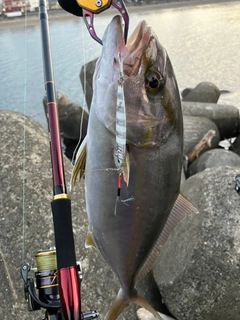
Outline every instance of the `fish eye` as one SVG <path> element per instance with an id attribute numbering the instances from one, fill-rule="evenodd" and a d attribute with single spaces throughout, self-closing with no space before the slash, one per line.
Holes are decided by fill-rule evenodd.
<path id="1" fill-rule="evenodd" d="M 163 78 L 161 74 L 159 72 L 155 71 L 151 71 L 146 75 L 145 82 L 146 90 L 151 93 L 157 93 L 163 87 L 165 83 Z"/>

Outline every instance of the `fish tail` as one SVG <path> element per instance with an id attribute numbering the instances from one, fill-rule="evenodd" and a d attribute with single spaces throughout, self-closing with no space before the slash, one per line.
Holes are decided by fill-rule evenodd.
<path id="1" fill-rule="evenodd" d="M 147 310 L 151 313 L 152 313 L 155 318 L 161 320 L 163 320 L 159 313 L 146 301 L 146 299 L 139 295 L 136 289 L 135 290 L 134 295 L 131 299 L 131 301 L 143 308 Z"/>
<path id="2" fill-rule="evenodd" d="M 105 318 L 105 320 L 116 320 L 118 317 L 129 304 L 130 300 L 129 299 L 124 297 L 123 291 L 124 290 L 120 289 L 117 296 L 115 300 L 111 306 Z"/>
<path id="3" fill-rule="evenodd" d="M 121 288 L 115 300 L 111 306 L 110 309 L 107 314 L 105 320 L 116 320 L 118 317 L 129 304 L 131 302 L 132 302 L 149 311 L 156 319 L 163 320 L 159 313 L 141 296 L 138 293 L 136 289 L 134 289 L 134 290 L 130 297 L 127 297 L 124 293 L 122 289 Z"/>

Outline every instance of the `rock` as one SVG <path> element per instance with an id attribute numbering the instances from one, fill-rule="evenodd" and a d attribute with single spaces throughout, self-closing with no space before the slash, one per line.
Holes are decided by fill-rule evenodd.
<path id="1" fill-rule="evenodd" d="M 183 113 L 185 116 L 189 116 L 202 117 L 207 118 L 214 122 L 218 128 L 220 135 L 220 139 L 222 140 L 226 138 L 230 138 L 236 136 L 240 130 L 240 122 L 239 111 L 236 107 L 228 105 L 222 105 L 210 103 L 190 102 L 182 102 Z"/>
<path id="2" fill-rule="evenodd" d="M 182 91 L 182 101 L 204 102 L 215 103 L 217 103 L 218 100 L 220 95 L 220 90 L 213 84 L 209 82 L 201 82 L 194 88 L 187 88 Z"/>
<path id="3" fill-rule="evenodd" d="M 91 102 L 92 101 L 93 89 L 92 83 L 93 81 L 93 75 L 95 70 L 95 66 L 97 61 L 97 59 L 95 59 L 86 64 L 81 68 L 80 75 L 80 79 L 85 97 L 88 108 L 88 110 L 90 110 Z"/>
<path id="4" fill-rule="evenodd" d="M 207 151 L 203 154 L 197 159 L 191 163 L 188 169 L 188 177 L 193 175 L 206 169 L 207 168 L 217 167 L 221 166 L 240 167 L 240 157 L 234 153 L 233 152 L 222 149 L 215 149 Z"/>
<path id="5" fill-rule="evenodd" d="M 76 147 L 78 143 L 80 137 L 80 144 L 85 137 L 87 132 L 88 118 L 88 113 L 84 110 L 78 105 L 70 102 L 66 94 L 60 91 L 56 91 L 56 100 L 58 108 L 59 123 L 61 136 L 63 144 L 63 150 L 66 156 L 70 159 L 72 159 L 73 154 Z M 47 117 L 47 100 L 46 95 L 43 99 L 43 104 L 46 117 Z M 81 129 L 81 138 L 80 135 L 80 127 Z"/>
<path id="6" fill-rule="evenodd" d="M 139 320 L 156 320 L 156 319 L 150 312 L 143 308 L 141 308 L 137 310 L 137 315 Z M 163 320 L 174 320 L 174 318 L 173 318 L 161 313 L 159 313 Z"/>
<path id="7" fill-rule="evenodd" d="M 209 130 L 214 130 L 216 133 L 215 137 L 212 139 L 211 143 L 211 147 L 209 147 L 203 150 L 202 153 L 208 150 L 209 149 L 216 148 L 218 145 L 220 140 L 218 128 L 216 126 L 211 120 L 205 118 L 197 117 L 184 116 L 183 118 L 184 126 L 184 155 L 188 155 L 196 145 L 204 136 Z"/>
<path id="8" fill-rule="evenodd" d="M 189 216 L 178 224 L 162 249 L 159 257 L 154 267 L 154 276 L 159 287 L 165 303 L 172 314 L 179 320 L 238 320 L 240 313 L 240 283 L 239 279 L 240 257 L 240 227 L 239 194 L 234 190 L 236 174 L 240 173 L 240 168 L 224 167 L 210 168 L 187 179 L 182 190 L 183 194 L 199 209 L 200 214 Z"/>
<path id="9" fill-rule="evenodd" d="M 47 249 L 54 244 L 53 226 L 51 214 L 52 186 L 49 141 L 48 135 L 42 127 L 33 119 L 11 111 L 0 111 L 0 131 L 1 137 L 0 146 L 1 150 L 0 167 L 0 184 L 1 188 L 0 199 L 0 240 L 1 244 L 0 253 L 0 273 L 1 291 L 0 295 L 1 301 L 0 308 L 1 320 L 35 320 L 44 318 L 44 310 L 29 313 L 24 298 L 24 284 L 20 276 L 20 268 L 23 262 L 28 262 L 35 267 L 34 255 L 41 249 Z M 71 195 L 72 205 L 73 227 L 75 236 L 76 258 L 81 261 L 83 272 L 82 291 L 82 311 L 97 310 L 100 314 L 100 319 L 104 317 L 111 303 L 116 296 L 120 286 L 118 281 L 97 250 L 86 249 L 84 245 L 87 232 L 87 222 L 85 204 L 84 186 L 83 181 Z M 119 319 L 137 320 L 135 310 L 131 305 Z M 65 158 L 65 168 L 66 182 L 70 180 L 72 168 L 69 162 Z M 142 287 L 141 292 L 143 296 L 150 289 Z M 35 277 L 32 271 L 30 277 Z"/>

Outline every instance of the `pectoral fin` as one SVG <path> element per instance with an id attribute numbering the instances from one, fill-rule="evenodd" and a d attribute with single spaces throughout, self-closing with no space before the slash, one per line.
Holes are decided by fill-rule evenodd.
<path id="1" fill-rule="evenodd" d="M 197 209 L 181 194 L 179 194 L 176 200 L 172 210 L 167 220 L 161 233 L 149 255 L 137 274 L 135 278 L 135 283 L 136 283 L 145 277 L 147 273 L 151 270 L 154 263 L 160 252 L 160 248 L 164 245 L 168 238 L 171 233 L 177 224 L 184 218 L 191 214 L 195 214 L 199 213 Z"/>
<path id="2" fill-rule="evenodd" d="M 92 247 L 97 248 L 94 241 L 93 240 L 89 232 L 88 234 L 85 241 L 85 248 L 87 248 Z"/>
<path id="3" fill-rule="evenodd" d="M 70 190 L 76 183 L 76 181 L 79 174 L 79 179 L 80 179 L 84 176 L 85 172 L 85 168 L 87 151 L 87 135 L 82 142 L 80 146 L 76 156 L 76 161 L 73 170 L 70 182 Z"/>

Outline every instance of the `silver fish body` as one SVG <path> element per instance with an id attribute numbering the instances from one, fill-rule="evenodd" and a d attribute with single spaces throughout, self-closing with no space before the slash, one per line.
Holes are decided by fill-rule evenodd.
<path id="1" fill-rule="evenodd" d="M 121 285 L 121 290 L 107 317 L 108 320 L 116 319 L 129 302 L 133 301 L 153 311 L 137 293 L 134 287 L 140 273 L 146 273 L 142 268 L 150 269 L 152 262 L 147 263 L 153 249 L 162 232 L 177 199 L 179 194 L 183 149 L 183 126 L 181 106 L 178 88 L 171 63 L 165 50 L 159 42 L 155 34 L 145 21 L 141 22 L 129 39 L 125 47 L 120 16 L 115 16 L 104 34 L 102 54 L 97 63 L 94 78 L 94 91 L 90 114 L 86 141 L 87 149 L 85 178 L 87 211 L 89 224 L 89 234 L 108 264 L 117 276 Z M 121 192 L 114 215 L 116 201 L 118 172 L 116 162 L 116 108 L 118 80 L 120 67 L 118 61 L 119 52 L 123 60 L 125 106 L 126 110 L 126 147 L 129 157 L 130 172 L 128 185 L 122 180 L 121 187 Z"/>

